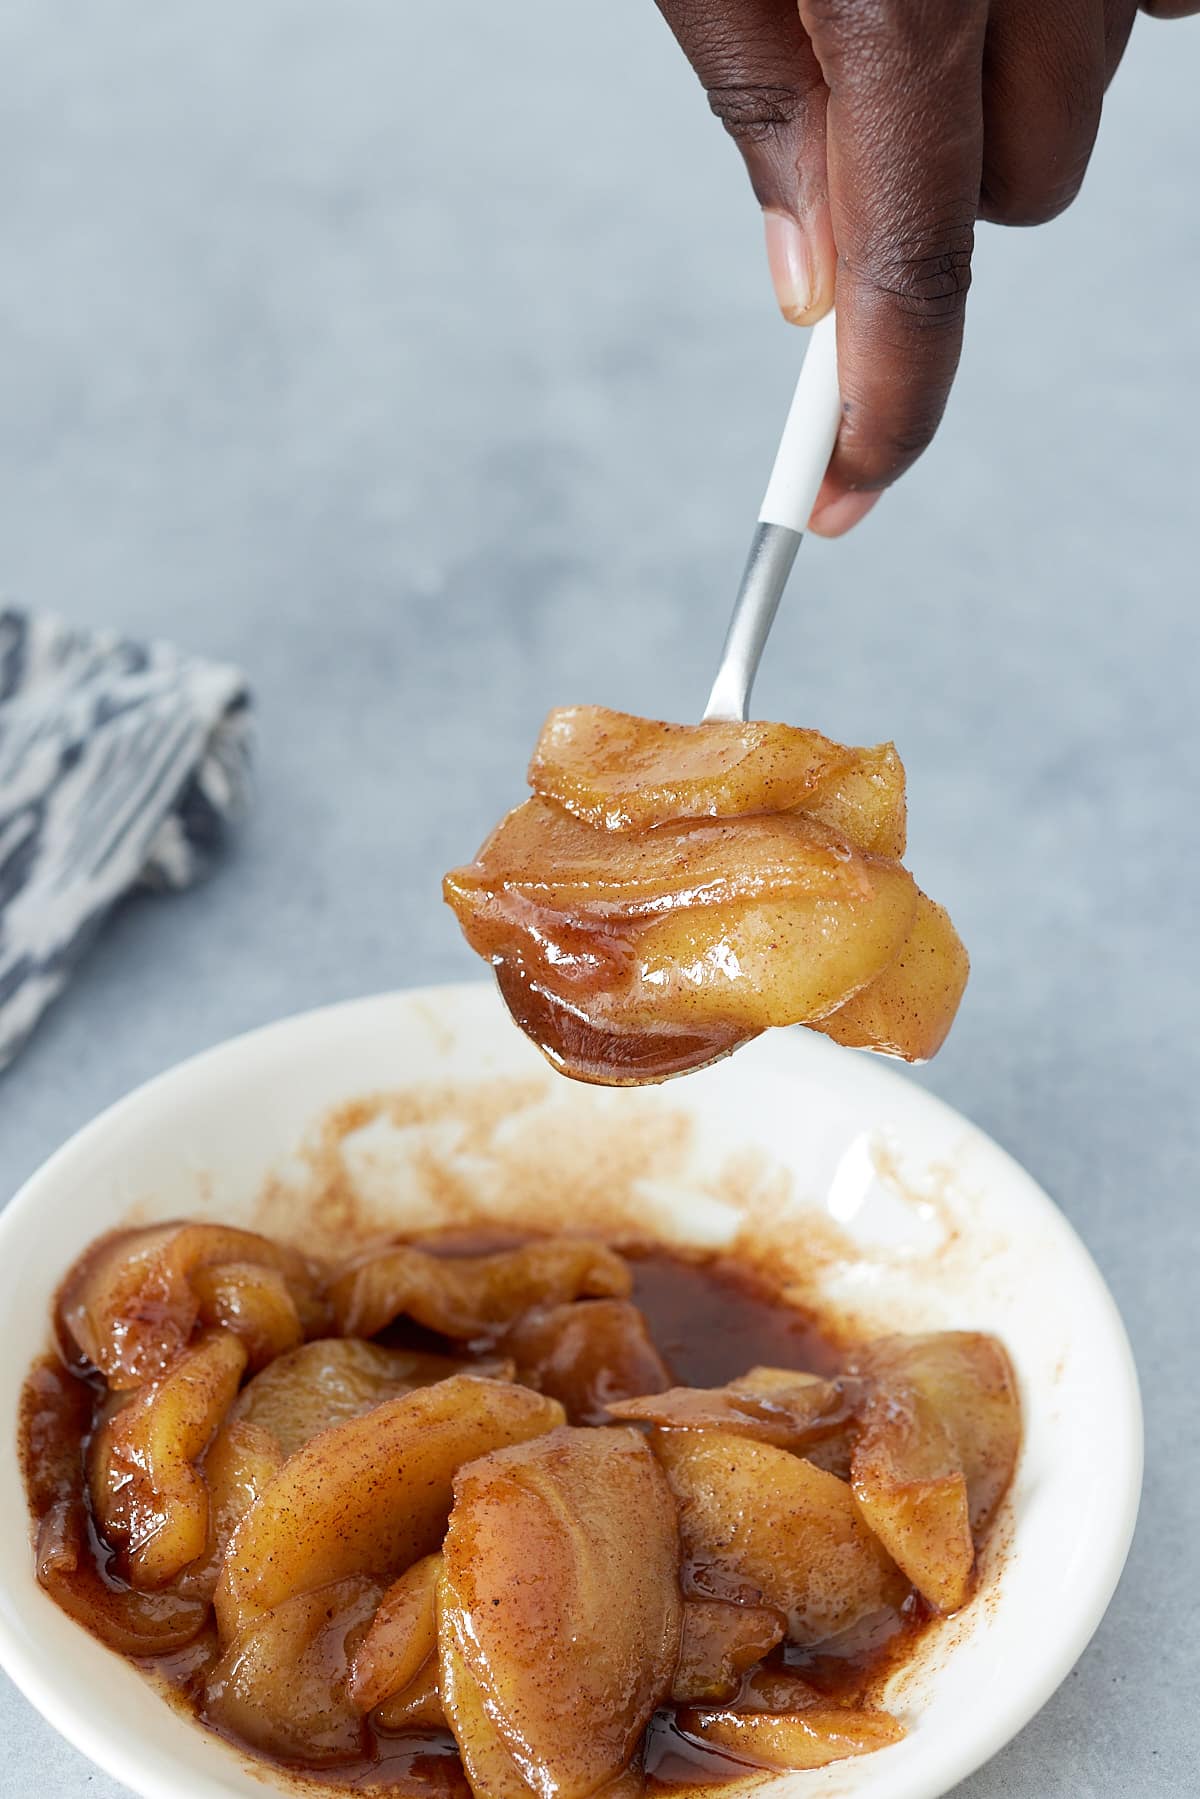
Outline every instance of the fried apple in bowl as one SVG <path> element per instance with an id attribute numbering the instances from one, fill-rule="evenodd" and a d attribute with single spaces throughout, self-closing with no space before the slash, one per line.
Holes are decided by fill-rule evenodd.
<path id="1" fill-rule="evenodd" d="M 1014 1473 L 1021 1409 L 1004 1348 L 995 1338 L 948 1332 L 847 1343 L 747 1263 L 559 1233 L 472 1254 L 460 1239 L 376 1244 L 348 1260 L 325 1261 L 252 1233 L 192 1222 L 120 1233 L 87 1249 L 64 1280 L 53 1323 L 60 1353 L 28 1376 L 22 1451 L 43 1589 L 110 1647 L 129 1652 L 128 1626 L 88 1603 L 101 1586 L 134 1608 L 148 1592 L 177 1604 L 170 1654 L 187 1649 L 186 1688 L 201 1724 L 278 1763 L 352 1781 L 435 1733 L 478 1799 L 582 1799 L 656 1775 L 664 1750 L 716 1757 L 707 1778 L 784 1765 L 789 1743 L 806 1770 L 901 1739 L 904 1727 L 872 1700 L 884 1673 L 897 1667 L 932 1619 L 969 1601 L 977 1549 Z M 725 1353 L 735 1377 L 715 1389 L 671 1384 L 713 1311 L 737 1293 L 744 1333 Z M 266 1351 L 280 1295 L 257 1271 L 287 1269 L 306 1286 L 309 1341 Z M 780 1319 L 808 1330 L 813 1367 L 738 1364 L 753 1348 L 767 1354 Z M 769 1680 L 795 1671 L 800 1657 L 809 1677 L 774 1707 Z M 238 1291 L 223 1325 L 209 1323 L 205 1296 Z M 72 1556 L 60 1552 L 64 1506 L 76 1525 Z M 56 1419 L 44 1406 L 52 1382 L 64 1397 Z"/>
<path id="2" fill-rule="evenodd" d="M 1124 1513 L 1077 1518 L 1075 1565 L 1097 1570 L 1088 1598 L 1056 1581 L 1063 1514 L 1093 1462 L 1121 1475 L 1135 1396 L 1102 1288 L 1058 1216 L 994 1149 L 921 1093 L 808 1037 L 769 1038 L 683 1087 L 620 1095 L 558 1081 L 477 988 L 364 1004 L 264 1033 L 173 1074 L 88 1129 L 9 1211 L 0 1284 L 23 1370 L 40 1357 L 20 1409 L 36 1543 L 10 1480 L 7 1573 L 0 1575 L 0 1644 L 6 1666 L 63 1730 L 134 1789 L 153 1796 L 334 1789 L 549 1794 L 757 1782 L 781 1793 L 825 1790 L 913 1799 L 945 1790 L 1035 1703 L 1089 1623 L 1123 1545 Z M 970 1696 L 988 1691 L 987 1734 Z"/>

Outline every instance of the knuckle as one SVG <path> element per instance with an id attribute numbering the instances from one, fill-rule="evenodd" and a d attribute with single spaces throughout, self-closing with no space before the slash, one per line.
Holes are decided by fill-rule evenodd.
<path id="1" fill-rule="evenodd" d="M 970 285 L 974 232 L 971 224 L 956 224 L 893 239 L 875 249 L 855 272 L 917 326 L 958 327 Z"/>
<path id="2" fill-rule="evenodd" d="M 793 87 L 753 84 L 710 86 L 708 98 L 711 109 L 733 139 L 743 143 L 762 142 L 797 122 L 804 104 L 804 96 Z"/>

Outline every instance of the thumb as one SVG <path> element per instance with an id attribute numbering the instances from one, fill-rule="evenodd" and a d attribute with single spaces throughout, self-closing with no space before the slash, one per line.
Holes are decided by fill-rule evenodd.
<path id="1" fill-rule="evenodd" d="M 769 267 L 783 315 L 798 325 L 811 325 L 832 307 L 836 272 L 836 254 L 829 211 L 825 148 L 826 90 L 819 65 L 799 18 L 796 0 L 657 0 L 657 4 L 707 91 L 711 108 L 738 144 L 764 215 Z"/>

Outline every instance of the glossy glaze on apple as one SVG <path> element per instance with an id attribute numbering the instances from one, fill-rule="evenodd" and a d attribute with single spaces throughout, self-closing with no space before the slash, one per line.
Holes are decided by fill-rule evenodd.
<path id="1" fill-rule="evenodd" d="M 1007 1357 L 993 1338 L 960 1332 L 847 1345 L 739 1265 L 558 1236 L 482 1254 L 460 1243 L 386 1245 L 337 1270 L 246 1232 L 187 1224 L 117 1234 L 88 1251 L 64 1281 L 55 1319 L 60 1352 L 30 1371 L 21 1426 L 39 1580 L 55 1601 L 102 1640 L 164 1678 L 211 1730 L 326 1785 L 508 1799 L 580 1799 L 657 1784 L 705 1785 L 769 1768 L 806 1768 L 886 1747 L 903 1729 L 877 1702 L 881 1678 L 928 1620 L 970 1598 L 977 1548 L 1010 1482 L 1019 1440 L 1019 1411 Z"/>
<path id="2" fill-rule="evenodd" d="M 901 863 L 906 835 L 905 776 L 892 745 L 850 749 L 813 732 L 773 723 L 668 725 L 594 707 L 571 707 L 550 714 L 528 770 L 534 796 L 502 819 L 473 862 L 448 873 L 443 889 L 471 946 L 494 966 L 502 995 L 517 1022 L 562 1073 L 602 1084 L 637 1084 L 687 1072 L 732 1051 L 767 1027 L 803 1023 L 841 1042 L 919 1061 L 935 1053 L 952 1023 L 967 977 L 967 956 L 945 912 L 922 893 Z"/>

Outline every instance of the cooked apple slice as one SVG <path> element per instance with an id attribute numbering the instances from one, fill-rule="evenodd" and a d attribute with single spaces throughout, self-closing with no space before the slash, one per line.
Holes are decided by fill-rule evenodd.
<path id="1" fill-rule="evenodd" d="M 555 708 L 545 723 L 528 770 L 531 788 L 593 827 L 609 831 L 643 831 L 671 821 L 707 817 L 742 817 L 801 809 L 830 824 L 862 849 L 899 858 L 905 849 L 905 779 L 903 767 L 891 743 L 865 749 L 843 747 L 814 731 L 779 724 L 710 721 L 698 726 L 667 724 L 593 706 Z"/>
<path id="2" fill-rule="evenodd" d="M 627 1264 L 604 1244 L 580 1238 L 557 1238 L 529 1243 L 518 1249 L 486 1256 L 439 1257 L 407 1244 L 377 1252 L 341 1273 L 329 1290 L 341 1329 L 346 1335 L 373 1336 L 401 1315 L 448 1337 L 468 1342 L 499 1333 L 534 1306 L 548 1306 L 585 1296 L 628 1295 L 632 1280 Z"/>
<path id="3" fill-rule="evenodd" d="M 586 1799 L 628 1767 L 652 1713 L 669 1692 L 679 1653 L 681 1626 L 676 1519 L 669 1489 L 645 1439 L 631 1429 L 585 1430 L 567 1428 L 463 1467 L 455 1480 L 455 1502 L 444 1544 L 444 1577 L 439 1589 L 439 1638 L 466 1661 L 487 1714 L 524 1779 L 545 1799 Z M 451 1724 L 460 1729 L 443 1661 L 442 1690 Z"/>
<path id="4" fill-rule="evenodd" d="M 249 1382 L 236 1401 L 231 1416 L 269 1431 L 287 1457 L 325 1429 L 362 1414 L 384 1401 L 460 1373 L 508 1378 L 514 1370 L 511 1362 L 503 1358 L 473 1363 L 457 1358 L 390 1348 L 352 1338 L 320 1338 L 276 1360 Z"/>
<path id="5" fill-rule="evenodd" d="M 504 1339 L 504 1346 L 514 1355 L 523 1381 L 563 1402 L 571 1423 L 597 1426 L 609 1422 L 610 1408 L 633 1395 L 656 1393 L 669 1386 L 670 1376 L 649 1335 L 644 1317 L 635 1305 L 624 1299 L 592 1299 L 529 1312 Z"/>
<path id="6" fill-rule="evenodd" d="M 100 1426 L 90 1445 L 88 1463 L 93 1512 L 107 1542 L 122 1553 L 123 1571 L 134 1588 L 153 1589 L 166 1585 L 205 1552 L 209 1523 L 209 1494 L 197 1465 L 233 1401 L 247 1359 L 244 1344 L 226 1330 L 207 1331 L 165 1374 L 138 1390 Z"/>
<path id="7" fill-rule="evenodd" d="M 350 1577 L 321 1588 L 295 1594 L 253 1622 L 231 1642 L 207 1678 L 203 1708 L 205 1721 L 277 1758 L 319 1766 L 355 1759 L 366 1750 L 365 1721 L 347 1695 L 352 1649 L 379 1603 L 380 1584 L 366 1577 Z"/>
<path id="8" fill-rule="evenodd" d="M 874 979 L 898 953 L 909 934 L 915 913 L 917 891 L 910 875 L 896 862 L 862 859 L 861 867 L 869 886 L 861 897 L 845 898 L 817 895 L 763 898 L 719 907 L 698 906 L 666 914 L 641 930 L 633 942 L 635 1000 L 646 1009 L 663 1009 L 693 1020 L 715 1019 L 749 1028 L 809 1022 L 825 1016 Z"/>
<path id="9" fill-rule="evenodd" d="M 915 914 L 917 891 L 909 874 L 895 862 L 857 858 L 857 891 L 742 898 L 720 905 L 697 901 L 677 908 L 662 904 L 658 916 L 624 928 L 619 959 L 599 977 L 581 950 L 577 975 L 559 951 L 559 934 L 523 907 L 491 915 L 487 933 L 470 941 L 492 959 L 517 959 L 538 990 L 576 1009 L 592 1030 L 622 1030 L 631 1036 L 655 1032 L 665 1019 L 673 1029 L 702 1033 L 717 1025 L 741 1033 L 823 1017 L 875 978 L 904 945 Z M 601 926 L 588 940 L 595 964 L 606 939 Z M 553 945 L 555 955 L 538 968 L 539 945 Z"/>
<path id="10" fill-rule="evenodd" d="M 934 1053 L 953 1019 L 967 975 L 965 953 L 945 915 L 924 900 L 900 862 L 906 839 L 905 772 L 891 744 L 854 750 L 786 726 L 717 722 L 678 727 L 590 706 L 552 712 L 529 766 L 535 797 L 504 817 L 471 863 L 449 871 L 443 890 L 470 945 L 493 966 L 512 1017 L 560 1071 L 585 1082 L 641 1085 L 707 1066 L 768 1027 L 802 1023 L 824 1031 L 839 1041 L 917 1059 Z"/>
<path id="11" fill-rule="evenodd" d="M 1013 1369 L 1002 1343 L 985 1333 L 953 1331 L 882 1339 L 856 1352 L 850 1367 L 885 1384 L 909 1385 L 927 1400 L 946 1427 L 955 1446 L 966 1478 L 972 1532 L 978 1537 L 994 1515 L 1011 1482 L 1019 1452 L 1021 1429 L 1020 1407 Z"/>
<path id="12" fill-rule="evenodd" d="M 291 1596 L 361 1573 L 389 1582 L 414 1561 L 437 1548 L 450 1510 L 454 1472 L 463 1464 L 495 1448 L 524 1441 L 561 1424 L 564 1414 L 557 1402 L 522 1387 L 459 1374 L 384 1403 L 317 1435 L 291 1456 L 239 1525 L 229 1546 L 214 1601 L 222 1641 L 226 1643 L 257 1618 Z"/>
<path id="13" fill-rule="evenodd" d="M 736 1709 L 740 1712 L 790 1713 L 820 1707 L 828 1703 L 828 1697 L 809 1684 L 795 1669 L 785 1665 L 758 1667 L 744 1675 L 737 1698 Z"/>
<path id="14" fill-rule="evenodd" d="M 99 1565 L 90 1540 L 87 1508 L 81 1499 L 75 1504 L 58 1503 L 40 1520 L 34 1556 L 38 1581 L 60 1608 L 117 1653 L 133 1657 L 158 1656 L 186 1646 L 198 1637 L 209 1618 L 205 1598 L 169 1590 L 148 1592 L 119 1587 Z"/>
<path id="15" fill-rule="evenodd" d="M 764 1603 L 786 1616 L 790 1640 L 802 1645 L 815 1645 L 903 1600 L 907 1587 L 901 1574 L 860 1517 L 850 1488 L 835 1476 L 784 1450 L 721 1430 L 656 1432 L 654 1445 L 678 1502 L 682 1541 L 694 1588 L 718 1598 L 756 1588 Z"/>
<path id="16" fill-rule="evenodd" d="M 854 1410 L 859 1383 L 852 1383 L 855 1392 L 847 1392 L 847 1384 L 796 1371 L 756 1368 L 724 1386 L 711 1389 L 677 1387 L 648 1396 L 610 1402 L 612 1416 L 675 1430 L 720 1429 L 802 1454 L 846 1429 Z"/>
<path id="17" fill-rule="evenodd" d="M 817 1025 L 822 1032 L 845 1046 L 870 1049 L 911 1061 L 924 1061 L 936 1054 L 954 1021 L 969 975 L 969 957 L 946 911 L 918 891 L 916 909 L 907 937 L 892 961 L 868 984 Z"/>
<path id="18" fill-rule="evenodd" d="M 439 1627 L 439 1687 L 444 1716 L 455 1738 L 472 1792 L 479 1799 L 528 1799 L 534 1790 L 526 1781 L 484 1703 L 480 1686 L 464 1657 L 454 1630 Z M 568 1731 L 571 1722 L 563 1720 Z"/>
<path id="19" fill-rule="evenodd" d="M 679 1715 L 680 1729 L 704 1743 L 752 1767 L 798 1771 L 819 1768 L 842 1759 L 873 1752 L 903 1739 L 904 1730 L 890 1713 L 828 1705 L 798 1712 L 777 1715 L 758 1712 L 683 1710 Z"/>
<path id="20" fill-rule="evenodd" d="M 904 768 L 892 744 L 851 751 L 849 760 L 830 775 L 802 805 L 805 813 L 846 837 L 857 849 L 874 855 L 899 859 L 906 849 L 906 784 Z"/>
<path id="21" fill-rule="evenodd" d="M 791 1448 L 819 1467 L 848 1482 L 852 1448 L 858 1430 L 857 1418 L 868 1384 L 853 1375 L 840 1374 L 831 1381 L 838 1400 L 810 1422 L 802 1435 L 798 1431 L 793 1443 L 779 1445 Z M 744 1400 L 753 1400 L 765 1409 L 792 1404 L 799 1377 L 794 1371 L 756 1365 L 731 1384 Z M 797 1410 L 797 1423 L 801 1423 L 800 1406 Z"/>
<path id="22" fill-rule="evenodd" d="M 118 1653 L 134 1656 L 159 1655 L 187 1645 L 200 1634 L 207 1619 L 205 1601 L 175 1592 L 134 1592 L 115 1582 L 100 1564 L 97 1541 L 90 1527 L 80 1446 L 92 1425 L 92 1393 L 52 1358 L 36 1364 L 26 1379 L 21 1402 L 23 1464 L 28 1497 L 37 1525 L 35 1564 L 38 1581 L 60 1608 Z"/>
<path id="23" fill-rule="evenodd" d="M 956 1611 L 968 1598 L 975 1553 L 969 1521 L 967 1486 L 958 1453 L 947 1428 L 929 1400 L 915 1388 L 892 1383 L 876 1388 L 866 1403 L 852 1459 L 852 1488 L 865 1521 L 921 1595 L 940 1612 Z"/>
<path id="24" fill-rule="evenodd" d="M 249 1262 L 231 1262 L 196 1269 L 189 1281 L 199 1302 L 199 1319 L 203 1325 L 225 1328 L 239 1337 L 245 1345 L 251 1369 L 258 1370 L 303 1342 L 304 1330 L 296 1303 L 282 1270 Z"/>
<path id="25" fill-rule="evenodd" d="M 212 1590 L 235 1526 L 287 1458 L 322 1431 L 416 1388 L 464 1371 L 510 1378 L 515 1368 L 507 1359 L 470 1363 L 460 1359 L 386 1348 L 354 1339 L 330 1338 L 309 1343 L 270 1362 L 239 1394 L 205 1456 L 202 1470 L 210 1492 L 210 1529 L 205 1561 L 188 1570 L 188 1590 Z"/>
<path id="26" fill-rule="evenodd" d="M 187 1570 L 187 1590 L 212 1594 L 234 1528 L 286 1459 L 321 1432 L 390 1399 L 461 1372 L 510 1380 L 516 1368 L 508 1357 L 469 1362 L 453 1357 L 388 1348 L 354 1339 L 320 1338 L 276 1359 L 241 1391 L 203 1460 L 203 1472 L 210 1491 L 210 1529 L 205 1561 Z"/>
<path id="27" fill-rule="evenodd" d="M 349 1690 L 351 1701 L 360 1712 L 368 1712 L 393 1695 L 402 1694 L 437 1652 L 436 1584 L 441 1566 L 441 1555 L 432 1554 L 411 1565 L 385 1592 L 365 1638 L 355 1654 L 350 1673 Z"/>
<path id="28" fill-rule="evenodd" d="M 59 1327 L 114 1389 L 132 1388 L 163 1373 L 192 1336 L 200 1314 L 200 1300 L 191 1279 L 199 1270 L 225 1263 L 252 1263 L 280 1270 L 306 1329 L 316 1325 L 320 1315 L 319 1270 L 299 1253 L 252 1233 L 224 1226 L 174 1223 L 147 1229 L 115 1233 L 91 1246 L 69 1272 L 58 1299 Z"/>
<path id="29" fill-rule="evenodd" d="M 791 1450 L 842 1479 L 849 1479 L 851 1446 L 857 1433 L 857 1412 L 866 1384 L 853 1376 L 832 1380 L 796 1371 L 757 1367 L 718 1389 L 675 1388 L 659 1394 L 613 1403 L 611 1415 L 672 1430 L 719 1429 Z"/>
<path id="30" fill-rule="evenodd" d="M 661 908 L 661 914 L 622 931 L 620 959 L 599 978 L 581 950 L 578 982 L 559 950 L 559 936 L 522 906 L 508 914 L 496 911 L 484 936 L 467 936 L 482 953 L 501 961 L 501 989 L 517 1021 L 544 1047 L 557 1047 L 568 1072 L 578 1072 L 581 1056 L 571 1050 L 572 1033 L 614 1039 L 610 1055 L 595 1042 L 584 1056 L 603 1070 L 605 1062 L 629 1066 L 638 1079 L 637 1062 L 642 1049 L 657 1078 L 720 1055 L 766 1026 L 813 1021 L 836 1009 L 879 974 L 905 943 L 914 915 L 918 890 L 899 864 L 858 858 L 862 888 L 854 895 L 810 895 Z M 536 969 L 538 944 L 554 946 L 554 961 Z M 589 941 L 598 958 L 606 937 L 602 928 Z M 639 1046 L 631 1054 L 621 1039 Z"/>
<path id="31" fill-rule="evenodd" d="M 673 820 L 782 812 L 798 807 L 855 754 L 816 732 L 780 724 L 712 721 L 697 725 L 668 724 L 594 706 L 570 706 L 552 710 L 544 725 L 528 769 L 531 788 L 592 826 L 610 831 L 643 830 Z"/>
<path id="32" fill-rule="evenodd" d="M 447 876 L 446 894 L 472 947 L 496 966 L 502 993 L 517 1022 L 561 1070 L 582 1079 L 617 1084 L 659 1079 L 707 1064 L 767 1026 L 818 1020 L 834 1012 L 887 968 L 907 939 L 916 913 L 917 888 L 895 860 L 864 855 L 815 817 L 792 813 L 725 821 L 664 824 L 635 838 L 593 830 L 545 801 L 534 800 L 510 814 L 484 846 L 476 863 Z"/>
<path id="33" fill-rule="evenodd" d="M 861 859 L 841 835 L 804 814 L 786 813 L 729 820 L 699 820 L 664 823 L 642 835 L 626 837 L 594 830 L 546 800 L 533 799 L 512 810 L 487 839 L 474 862 L 452 871 L 445 878 L 445 893 L 470 941 L 472 919 L 487 923 L 489 898 L 501 894 L 547 911 L 602 920 L 649 918 L 683 907 L 723 905 L 767 894 L 778 900 L 809 897 L 851 898 L 870 894 Z"/>
<path id="34" fill-rule="evenodd" d="M 178 1582 L 180 1589 L 211 1601 L 227 1549 L 237 1525 L 282 1466 L 286 1458 L 276 1438 L 270 1432 L 236 1417 L 227 1416 L 214 1438 L 200 1466 L 209 1495 L 207 1540 L 203 1558 L 189 1565 Z"/>
<path id="35" fill-rule="evenodd" d="M 638 1085 L 667 1079 L 713 1063 L 759 1035 L 758 1031 L 713 1021 L 691 1024 L 662 1017 L 631 1016 L 625 995 L 596 992 L 577 1002 L 562 999 L 528 974 L 519 946 L 514 946 L 495 969 L 498 988 L 515 1023 L 536 1045 L 553 1067 L 574 1079 L 604 1085 Z"/>
<path id="36" fill-rule="evenodd" d="M 640 1799 L 646 1788 L 645 1771 L 639 1754 L 622 1773 L 597 1791 L 596 1799 Z"/>
<path id="37" fill-rule="evenodd" d="M 372 1722 L 383 1730 L 401 1733 L 430 1729 L 449 1729 L 441 1696 L 438 1660 L 435 1652 L 422 1667 L 406 1688 L 384 1700 L 372 1714 Z"/>
<path id="38" fill-rule="evenodd" d="M 780 1642 L 785 1632 L 782 1617 L 765 1607 L 688 1598 L 683 1605 L 682 1645 L 671 1692 L 672 1703 L 692 1705 L 729 1699 L 737 1692 L 743 1674 Z"/>

